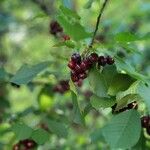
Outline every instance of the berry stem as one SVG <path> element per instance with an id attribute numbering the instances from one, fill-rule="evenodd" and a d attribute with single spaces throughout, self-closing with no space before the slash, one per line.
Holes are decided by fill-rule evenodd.
<path id="1" fill-rule="evenodd" d="M 102 7 L 101 8 L 99 14 L 97 18 L 97 20 L 95 28 L 91 41 L 89 45 L 85 50 L 84 52 L 83 50 L 83 54 L 81 55 L 83 55 L 89 52 L 90 48 L 92 48 L 92 47 L 94 43 L 95 37 L 97 33 L 101 19 L 101 17 L 103 13 L 105 8 L 108 1 L 109 0 L 105 0 Z"/>
<path id="2" fill-rule="evenodd" d="M 105 0 L 101 9 L 100 8 L 99 16 L 98 14 L 96 25 L 95 30 L 93 34 L 93 36 L 91 42 L 89 46 L 91 48 L 93 46 L 95 37 L 97 33 L 99 26 L 100 20 L 101 22 L 101 17 L 104 11 L 106 5 L 108 1 L 109 0 Z"/>

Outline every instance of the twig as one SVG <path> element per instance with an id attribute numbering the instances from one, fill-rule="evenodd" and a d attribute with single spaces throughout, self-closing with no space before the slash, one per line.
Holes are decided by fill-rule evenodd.
<path id="1" fill-rule="evenodd" d="M 99 16 L 98 14 L 96 25 L 95 30 L 93 34 L 92 39 L 89 45 L 85 50 L 85 52 L 84 50 L 82 55 L 84 55 L 89 52 L 89 49 L 92 48 L 92 47 L 94 43 L 95 37 L 97 33 L 99 26 L 100 20 L 101 22 L 101 17 L 103 13 L 105 8 L 108 1 L 109 0 L 105 0 L 101 9 L 100 8 Z"/>
<path id="2" fill-rule="evenodd" d="M 99 27 L 99 22 L 100 24 L 101 17 L 104 11 L 106 5 L 108 1 L 109 0 L 105 0 L 101 9 L 100 8 L 99 16 L 98 14 L 96 25 L 95 30 L 93 34 L 93 36 L 91 42 L 89 46 L 91 48 L 93 46 L 95 37 Z"/>

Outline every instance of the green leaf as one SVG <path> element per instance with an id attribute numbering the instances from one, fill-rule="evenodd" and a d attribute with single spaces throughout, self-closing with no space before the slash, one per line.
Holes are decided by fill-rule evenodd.
<path id="1" fill-rule="evenodd" d="M 131 150 L 148 150 L 148 148 L 146 148 L 146 137 L 145 139 L 144 135 L 142 130 L 140 138 L 138 142 L 135 146 L 130 149 Z"/>
<path id="2" fill-rule="evenodd" d="M 117 33 L 115 36 L 115 40 L 119 42 L 130 42 L 139 40 L 139 37 L 133 34 L 126 32 L 120 32 L 122 33 Z"/>
<path id="3" fill-rule="evenodd" d="M 143 40 L 149 40 L 150 38 L 150 33 L 147 34 L 142 36 L 137 35 L 129 33 L 130 32 L 120 32 L 122 33 L 117 33 L 115 36 L 115 40 L 118 42 L 127 42 L 125 43 L 130 42 L 131 42 Z"/>
<path id="4" fill-rule="evenodd" d="M 72 80 L 69 81 L 70 90 L 77 95 L 77 89 Z"/>
<path id="5" fill-rule="evenodd" d="M 50 131 L 57 135 L 61 137 L 67 137 L 68 133 L 68 131 L 65 125 L 66 124 L 64 124 L 61 122 L 60 122 L 53 120 L 47 118 L 46 121 L 47 124 Z"/>
<path id="6" fill-rule="evenodd" d="M 109 97 L 107 93 L 108 89 L 108 88 L 111 84 L 113 78 L 116 73 L 116 71 L 115 66 L 107 66 L 101 73 L 97 70 L 95 68 L 90 71 L 89 74 L 89 82 L 91 86 L 93 93 L 100 97 L 107 97 L 107 98 Z M 111 77 L 110 75 L 111 73 Z"/>
<path id="7" fill-rule="evenodd" d="M 135 68 L 134 68 L 129 64 L 122 59 L 118 57 L 115 59 L 116 67 L 117 65 L 117 70 L 121 72 L 121 71 L 125 71 L 127 74 L 135 79 L 140 80 L 146 83 L 147 81 L 147 77 L 146 77 L 143 75 L 137 72 L 136 72 Z"/>
<path id="8" fill-rule="evenodd" d="M 11 79 L 10 82 L 14 83 L 18 85 L 25 84 L 29 83 L 36 75 L 45 69 L 50 65 L 50 62 L 46 61 L 48 62 L 44 62 L 34 65 L 35 66 L 30 66 L 26 64 L 21 67 L 17 72 Z"/>
<path id="9" fill-rule="evenodd" d="M 92 143 L 97 142 L 101 141 L 99 142 L 105 142 L 104 136 L 103 135 L 101 131 L 103 129 L 99 128 L 101 129 L 97 129 L 93 131 L 90 135 L 90 138 Z"/>
<path id="10" fill-rule="evenodd" d="M 89 1 L 85 4 L 84 8 L 87 9 L 91 8 L 93 3 L 95 0 L 87 0 Z"/>
<path id="11" fill-rule="evenodd" d="M 121 108 L 127 104 L 128 102 L 132 101 L 136 101 L 141 99 L 139 95 L 138 96 L 138 91 L 139 83 L 141 82 L 137 81 L 133 83 L 127 90 L 119 92 L 118 93 L 116 96 L 117 104 L 116 110 L 120 109 Z"/>
<path id="12" fill-rule="evenodd" d="M 45 130 L 41 129 L 36 129 L 38 130 L 34 130 L 31 136 L 31 137 L 34 141 L 40 145 L 41 145 L 48 141 L 49 137 L 48 131 L 47 133 Z"/>
<path id="13" fill-rule="evenodd" d="M 9 75 L 4 69 L 5 68 L 0 68 L 0 81 L 3 80 L 1 81 L 8 79 Z"/>
<path id="14" fill-rule="evenodd" d="M 73 117 L 72 117 L 74 122 L 78 124 L 80 124 L 84 125 L 85 123 L 83 115 L 81 112 L 81 110 L 80 110 L 77 98 L 77 95 L 73 92 L 71 92 L 72 96 L 73 108 Z"/>
<path id="15" fill-rule="evenodd" d="M 115 149 L 119 148 L 126 149 L 133 147 L 138 141 L 140 137 L 141 129 L 140 115 L 139 114 L 136 110 L 131 110 L 119 114 L 119 115 L 114 116 L 111 121 L 110 121 L 108 125 L 105 126 L 102 130 L 102 132 L 106 142 L 110 145 L 110 147 Z"/>
<path id="16" fill-rule="evenodd" d="M 91 104 L 92 103 L 88 103 L 85 107 L 83 112 L 84 116 L 85 117 L 93 108 Z"/>
<path id="17" fill-rule="evenodd" d="M 21 140 L 26 139 L 30 137 L 33 131 L 33 129 L 22 123 L 16 123 L 18 124 L 14 124 L 11 129 L 12 129 L 12 130 L 15 134 L 18 140 Z"/>
<path id="18" fill-rule="evenodd" d="M 84 27 L 82 25 L 77 22 L 68 22 L 70 21 L 63 16 L 59 15 L 58 17 L 57 15 L 57 19 L 60 24 L 63 28 L 65 33 L 70 36 L 73 40 L 77 41 L 90 37 L 92 34 L 85 31 Z"/>
<path id="19" fill-rule="evenodd" d="M 69 48 L 74 48 L 75 47 L 75 43 L 73 41 L 69 40 L 69 41 L 60 42 L 55 44 L 53 47 L 58 47 L 65 46 Z"/>
<path id="20" fill-rule="evenodd" d="M 77 13 L 66 7 L 62 6 L 60 6 L 60 10 L 62 14 L 63 12 L 63 15 L 71 18 L 72 19 L 73 18 L 78 20 L 79 18 L 80 20 L 80 17 Z"/>
<path id="21" fill-rule="evenodd" d="M 93 107 L 97 109 L 102 107 L 103 108 L 107 108 L 112 106 L 116 103 L 115 98 L 111 98 L 99 97 L 95 95 L 93 95 L 90 99 L 90 101 Z"/>
<path id="22" fill-rule="evenodd" d="M 149 113 L 150 111 L 150 81 L 147 86 L 141 83 L 139 86 L 138 91 L 139 95 L 142 97 L 145 102 L 147 107 L 148 107 Z"/>
<path id="23" fill-rule="evenodd" d="M 132 84 L 134 80 L 128 75 L 124 74 L 118 74 L 116 75 L 115 75 L 111 83 L 111 85 L 110 85 L 108 90 L 108 94 L 114 96 L 120 91 L 124 91 L 124 90 L 128 89 L 128 87 Z"/>

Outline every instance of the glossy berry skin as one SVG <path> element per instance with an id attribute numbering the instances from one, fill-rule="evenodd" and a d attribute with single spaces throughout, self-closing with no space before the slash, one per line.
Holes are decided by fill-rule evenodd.
<path id="1" fill-rule="evenodd" d="M 88 68 L 88 64 L 86 62 L 82 61 L 80 65 L 80 68 L 84 71 L 86 71 Z"/>
<path id="2" fill-rule="evenodd" d="M 98 54 L 94 53 L 91 53 L 89 57 L 90 62 L 95 63 L 98 61 Z"/>
<path id="3" fill-rule="evenodd" d="M 143 116 L 141 119 L 141 124 L 143 128 L 148 128 L 146 127 L 150 126 L 150 117 L 148 116 Z"/>
<path id="4" fill-rule="evenodd" d="M 68 66 L 69 68 L 73 70 L 73 68 L 74 70 L 76 66 L 75 62 L 71 61 L 69 61 Z"/>
<path id="5" fill-rule="evenodd" d="M 76 73 L 82 73 L 83 72 L 82 68 L 78 65 L 76 65 L 75 69 L 74 69 Z"/>
<path id="6" fill-rule="evenodd" d="M 99 56 L 98 61 L 98 65 L 101 66 L 105 66 L 107 62 L 107 59 L 103 56 Z"/>
<path id="7" fill-rule="evenodd" d="M 106 57 L 107 63 L 109 65 L 115 64 L 114 63 L 114 59 L 109 56 Z"/>
<path id="8" fill-rule="evenodd" d="M 71 78 L 73 82 L 77 82 L 79 80 L 78 76 L 72 75 L 71 74 Z"/>
<path id="9" fill-rule="evenodd" d="M 85 73 L 81 73 L 83 74 L 79 74 L 79 78 L 82 79 L 83 79 L 87 78 L 87 74 Z"/>
<path id="10" fill-rule="evenodd" d="M 71 56 L 71 60 L 76 63 L 79 64 L 81 63 L 81 57 L 79 53 L 75 53 Z"/>

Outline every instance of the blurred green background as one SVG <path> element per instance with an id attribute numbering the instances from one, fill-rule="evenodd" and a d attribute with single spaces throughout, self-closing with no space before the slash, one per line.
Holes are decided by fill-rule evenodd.
<path id="1" fill-rule="evenodd" d="M 47 60 L 52 62 L 51 66 L 34 80 L 40 83 L 31 84 L 27 86 L 22 85 L 19 89 L 7 84 L 0 82 L 0 107 L 0 120 L 2 120 L 0 127 L 0 149 L 9 150 L 16 141 L 13 134 L 7 130 L 13 122 L 20 120 L 32 127 L 36 126 L 41 122 L 42 118 L 48 115 L 53 118 L 67 122 L 71 119 L 72 101 L 71 102 L 70 92 L 66 92 L 65 94 L 53 93 L 51 89 L 55 85 L 61 80 L 69 80 L 69 70 L 66 66 L 72 52 L 77 50 L 66 47 L 54 47 L 54 45 L 64 40 L 60 38 L 57 38 L 50 34 L 50 22 L 56 18 L 57 14 L 59 14 L 59 6 L 63 5 L 77 12 L 81 18 L 81 24 L 85 27 L 87 31 L 93 31 L 94 29 L 99 9 L 102 4 L 103 0 L 24 0 L 0 0 L 0 68 L 4 68 L 9 73 L 13 74 L 24 64 L 35 64 Z M 136 0 L 132 1 L 126 0 L 114 0 L 109 2 L 103 16 L 97 38 L 99 41 L 97 45 L 97 52 L 101 53 L 109 44 L 113 35 L 119 32 L 129 32 L 141 35 L 144 35 L 148 33 L 150 24 L 150 4 L 149 0 Z M 104 125 L 111 115 L 110 112 L 111 109 L 106 109 L 97 111 L 93 109 L 86 117 L 86 127 L 81 127 L 75 124 L 69 125 L 73 128 L 68 129 L 70 135 L 66 138 L 60 138 L 53 134 L 51 136 L 49 141 L 45 145 L 37 147 L 40 150 L 49 150 L 58 149 L 62 150 L 81 149 L 93 150 L 100 149 L 107 150 L 109 149 L 108 145 L 103 142 L 103 138 L 99 143 L 95 139 L 91 144 L 90 139 L 91 133 L 96 129 Z M 109 53 L 117 53 L 121 55 L 134 66 L 135 66 L 138 71 L 150 77 L 150 56 L 149 41 L 140 41 L 139 43 L 135 42 L 130 49 L 117 46 L 110 49 Z M 85 96 L 85 92 L 89 89 L 88 83 L 85 81 L 84 85 L 81 90 L 81 94 L 79 98 L 82 108 L 88 105 L 89 99 Z M 83 51 L 84 45 L 88 43 L 89 39 L 75 43 L 78 50 Z M 46 92 L 42 89 L 49 88 Z M 25 110 L 28 113 L 22 114 Z"/>

